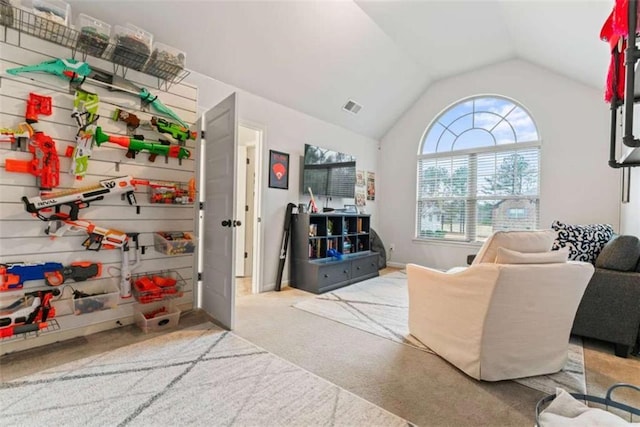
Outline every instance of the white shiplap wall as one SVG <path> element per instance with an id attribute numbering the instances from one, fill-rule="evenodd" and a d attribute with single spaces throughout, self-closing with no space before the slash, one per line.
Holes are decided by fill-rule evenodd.
<path id="1" fill-rule="evenodd" d="M 126 158 L 124 148 L 110 144 L 94 147 L 86 177 L 78 182 L 68 172 L 71 158 L 64 157 L 67 147 L 75 144 L 76 124 L 71 115 L 74 97 L 64 79 L 39 73 L 27 73 L 17 76 L 6 74 L 6 68 L 36 64 L 52 58 L 71 58 L 73 53 L 69 49 L 0 26 L 0 128 L 15 128 L 23 120 L 29 92 L 52 97 L 53 115 L 40 117 L 34 128 L 54 138 L 61 165 L 60 185 L 55 191 L 92 185 L 103 179 L 128 175 L 141 179 L 176 181 L 186 183 L 194 175 L 195 165 L 193 158 L 180 161 L 159 156 L 154 163 L 149 162 L 147 152 L 139 153 L 134 160 Z M 120 250 L 87 251 L 81 245 L 87 236 L 83 233 L 71 233 L 53 240 L 43 233 L 46 223 L 34 218 L 25 211 L 21 197 L 38 195 L 34 175 L 6 172 L 4 165 L 7 158 L 30 160 L 32 154 L 11 150 L 9 143 L 0 144 L 0 262 L 59 262 L 66 265 L 72 262 L 85 260 L 103 263 L 102 277 L 84 282 L 67 282 L 75 289 L 97 285 L 96 281 L 113 281 L 119 284 Z M 149 204 L 148 187 L 138 186 L 136 195 L 140 212 L 118 196 L 108 197 L 80 211 L 79 218 L 90 220 L 100 226 L 128 232 L 140 232 L 139 240 L 144 249 L 141 264 L 133 274 L 170 269 L 178 272 L 186 280 L 185 295 L 177 301 L 181 310 L 191 308 L 193 300 L 193 255 L 167 256 L 153 249 L 153 232 L 158 231 L 194 231 L 194 206 Z M 83 335 L 132 323 L 134 298 L 120 299 L 117 309 L 76 316 L 70 310 L 71 289 L 67 289 L 54 301 L 61 330 L 26 339 L 0 339 L 0 354 L 48 344 L 59 340 Z M 167 91 L 158 90 L 158 79 L 129 69 L 126 75 L 128 80 L 148 88 L 190 125 L 196 121 L 197 90 L 194 86 L 183 84 L 172 85 Z M 141 102 L 135 96 L 84 83 L 83 88 L 100 95 L 98 124 L 109 134 L 126 134 L 126 123 L 112 121 L 110 117 L 117 105 L 135 113 L 142 118 L 149 118 L 150 114 L 139 111 Z M 47 287 L 43 281 L 26 282 L 22 290 L 0 292 L 0 308 L 15 300 L 24 292 Z M 111 71 L 113 64 L 90 56 L 86 59 L 92 66 Z M 137 130 L 151 140 L 158 140 L 158 134 Z M 187 141 L 187 147 L 195 154 L 194 141 Z"/>

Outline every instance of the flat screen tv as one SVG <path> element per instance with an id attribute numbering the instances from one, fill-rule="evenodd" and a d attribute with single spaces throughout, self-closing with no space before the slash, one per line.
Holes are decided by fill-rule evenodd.
<path id="1" fill-rule="evenodd" d="M 305 144 L 305 148 L 303 166 L 303 178 L 302 193 L 308 193 L 308 187 L 312 189 L 314 196 L 328 196 L 335 197 L 354 198 L 355 194 L 356 174 L 356 160 L 354 156 L 312 145 Z"/>

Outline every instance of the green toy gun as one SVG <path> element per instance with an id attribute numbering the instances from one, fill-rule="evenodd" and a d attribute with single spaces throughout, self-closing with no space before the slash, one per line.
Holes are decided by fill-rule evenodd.
<path id="1" fill-rule="evenodd" d="M 164 155 L 170 157 L 181 159 L 189 158 L 191 153 L 188 149 L 175 145 L 166 145 L 159 143 L 148 142 L 142 139 L 137 139 L 133 137 L 110 135 L 103 133 L 101 127 L 97 127 L 95 133 L 95 141 L 98 146 L 106 142 L 115 143 L 128 149 L 127 157 L 133 158 L 136 152 L 143 151 L 148 151 L 154 157 L 150 157 L 150 161 L 154 161 L 156 155 Z"/>
<path id="2" fill-rule="evenodd" d="M 76 146 L 67 148 L 67 156 L 72 158 L 69 173 L 75 176 L 77 180 L 81 180 L 86 174 L 88 167 L 88 162 L 91 155 L 94 139 L 94 134 L 97 121 L 99 117 L 97 114 L 98 110 L 99 98 L 97 94 L 90 93 L 78 88 L 75 93 L 74 106 L 71 117 L 75 118 L 78 126 L 78 130 L 76 136 Z"/>
<path id="3" fill-rule="evenodd" d="M 6 70 L 8 74 L 17 75 L 23 72 L 43 72 L 55 75 L 63 78 L 67 78 L 73 83 L 80 79 L 79 85 L 87 81 L 93 83 L 102 84 L 137 96 L 144 102 L 151 105 L 157 112 L 167 116 L 175 120 L 183 126 L 187 128 L 189 127 L 175 112 L 161 102 L 158 97 L 150 93 L 148 89 L 137 86 L 126 80 L 120 78 L 102 70 L 92 68 L 85 62 L 78 61 L 74 59 L 64 59 L 56 58 L 39 64 L 8 69 Z"/>
<path id="4" fill-rule="evenodd" d="M 195 140 L 197 135 L 196 131 L 191 131 L 187 128 L 179 124 L 168 121 L 163 118 L 153 117 L 149 120 L 141 120 L 138 116 L 133 113 L 117 108 L 112 115 L 112 120 L 125 122 L 129 131 L 132 132 L 142 125 L 148 127 L 161 134 L 161 139 L 165 139 L 172 143 L 182 145 L 187 139 Z"/>

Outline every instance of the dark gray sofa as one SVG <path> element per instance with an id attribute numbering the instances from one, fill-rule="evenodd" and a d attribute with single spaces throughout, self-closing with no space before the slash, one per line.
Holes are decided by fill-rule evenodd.
<path id="1" fill-rule="evenodd" d="M 615 355 L 622 357 L 627 357 L 632 349 L 638 345 L 640 329 L 640 240 L 634 236 L 621 236 L 613 237 L 604 247 L 595 261 L 596 270 L 586 289 L 577 311 L 572 330 L 572 334 L 607 341 L 615 344 Z"/>

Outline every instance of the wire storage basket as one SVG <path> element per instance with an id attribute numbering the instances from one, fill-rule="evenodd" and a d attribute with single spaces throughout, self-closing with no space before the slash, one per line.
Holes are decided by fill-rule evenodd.
<path id="1" fill-rule="evenodd" d="M 568 393 L 575 399 L 583 403 L 590 408 L 595 408 L 607 411 L 620 417 L 620 423 L 629 422 L 640 422 L 640 408 L 631 406 L 627 404 L 613 399 L 612 394 L 615 389 L 622 388 L 628 388 L 640 392 L 640 387 L 635 385 L 623 383 L 617 383 L 608 388 L 604 398 L 586 394 L 574 393 Z M 548 423 L 541 419 L 541 415 L 555 399 L 557 395 L 550 395 L 541 399 L 537 402 L 535 411 L 536 423 L 536 427 L 554 427 L 553 423 Z M 577 423 L 568 425 L 580 425 Z"/>

